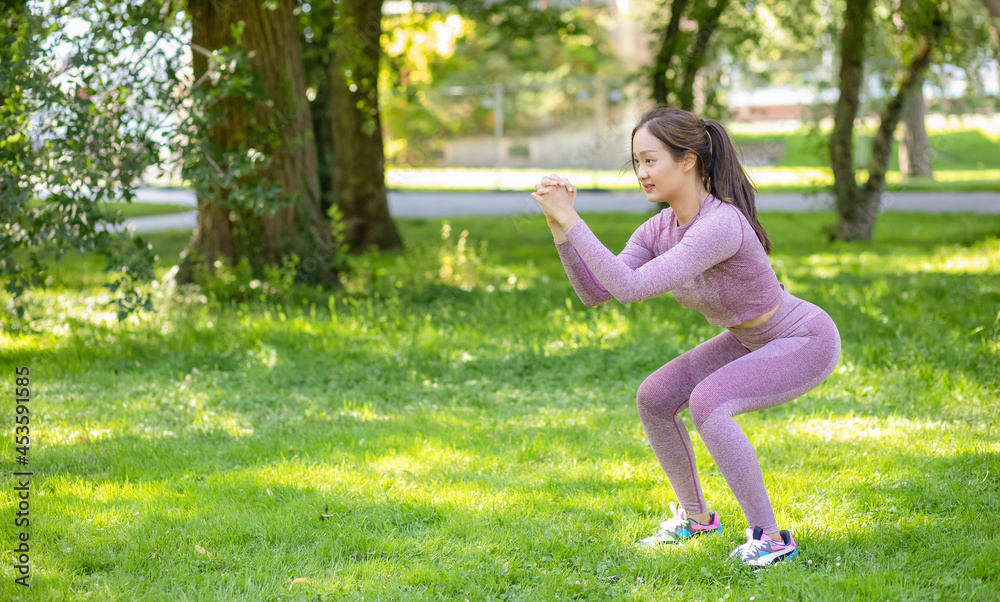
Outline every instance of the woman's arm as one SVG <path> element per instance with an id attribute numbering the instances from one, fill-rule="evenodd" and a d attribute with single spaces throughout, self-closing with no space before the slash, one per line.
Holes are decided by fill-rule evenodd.
<path id="1" fill-rule="evenodd" d="M 598 305 L 613 298 L 612 294 L 600 283 L 571 243 L 567 241 L 561 243 L 557 242 L 556 246 L 568 277 L 581 301 L 588 306 Z M 655 217 L 648 220 L 633 233 L 625 247 L 617 257 L 622 263 L 630 268 L 635 269 L 653 259 L 652 234 L 657 227 L 658 219 Z"/>
<path id="2" fill-rule="evenodd" d="M 566 273 L 576 293 L 583 303 L 588 306 L 596 306 L 614 297 L 603 287 L 571 244 L 567 241 L 565 222 L 561 223 L 555 212 L 550 210 L 553 206 L 548 202 L 552 193 L 561 198 L 558 204 L 562 214 L 568 210 L 576 219 L 571 224 L 581 219 L 573 208 L 575 197 L 575 189 L 565 180 L 554 175 L 545 177 L 540 184 L 536 185 L 536 193 L 531 195 L 541 205 Z M 633 234 L 625 248 L 619 256 L 623 263 L 633 269 L 652 259 L 653 253 L 646 235 L 647 230 L 654 224 L 651 218 Z M 562 215 L 562 220 L 568 220 L 568 215 Z"/>
<path id="3" fill-rule="evenodd" d="M 570 243 L 566 240 L 565 231 L 557 221 L 547 216 L 547 223 L 553 236 L 559 256 L 572 287 L 582 302 L 587 306 L 595 306 L 612 299 L 612 295 L 601 286 L 590 272 L 586 265 Z"/>
<path id="4" fill-rule="evenodd" d="M 597 238 L 584 221 L 579 220 L 566 230 L 566 236 L 596 281 L 618 301 L 625 303 L 651 298 L 664 293 L 735 254 L 742 245 L 744 234 L 742 224 L 735 211 L 717 212 L 712 218 L 700 221 L 689 228 L 680 243 L 661 255 L 637 267 L 612 254 Z"/>
<path id="5" fill-rule="evenodd" d="M 599 305 L 613 298 L 611 294 L 597 281 L 573 246 L 567 241 L 555 244 L 565 271 L 574 290 L 582 302 L 589 307 Z"/>
<path id="6" fill-rule="evenodd" d="M 547 218 L 547 223 L 553 236 L 554 241 L 557 245 L 566 242 L 565 231 L 559 223 L 551 218 Z"/>

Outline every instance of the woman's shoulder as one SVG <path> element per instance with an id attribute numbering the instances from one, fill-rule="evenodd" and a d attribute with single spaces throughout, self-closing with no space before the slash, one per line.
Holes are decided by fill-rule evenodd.
<path id="1" fill-rule="evenodd" d="M 676 222 L 672 208 L 668 207 L 651 216 L 634 231 L 630 238 L 630 243 L 639 244 L 650 249 L 655 249 L 665 230 L 669 230 L 669 225 Z"/>
<path id="2" fill-rule="evenodd" d="M 704 204 L 700 212 L 697 229 L 703 236 L 709 236 L 717 245 L 726 241 L 738 248 L 742 245 L 749 224 L 740 209 L 734 205 L 711 196 Z"/>
<path id="3" fill-rule="evenodd" d="M 704 225 L 712 225 L 718 227 L 736 228 L 741 230 L 742 222 L 746 220 L 740 209 L 733 204 L 717 198 L 713 196 L 709 196 L 703 204 L 700 211 L 699 220 Z"/>

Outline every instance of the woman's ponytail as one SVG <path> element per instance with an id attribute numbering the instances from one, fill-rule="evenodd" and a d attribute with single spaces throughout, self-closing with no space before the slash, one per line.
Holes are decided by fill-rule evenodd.
<path id="1" fill-rule="evenodd" d="M 711 194 L 723 201 L 731 203 L 743 213 L 754 230 L 768 255 L 771 249 L 769 237 L 759 221 L 755 204 L 756 190 L 742 166 L 741 159 L 728 134 L 721 124 L 713 120 L 702 120 L 709 137 L 710 151 L 705 163 L 706 186 Z"/>

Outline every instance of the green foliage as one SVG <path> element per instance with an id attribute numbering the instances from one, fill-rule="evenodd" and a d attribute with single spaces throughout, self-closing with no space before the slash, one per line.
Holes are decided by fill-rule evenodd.
<path id="1" fill-rule="evenodd" d="M 148 290 L 140 285 L 150 279 L 153 258 L 147 244 L 125 232 L 113 234 L 125 214 L 114 209 L 115 203 L 130 203 L 144 171 L 162 166 L 166 157 L 180 157 L 182 174 L 204 203 L 218 205 L 241 217 L 234 233 L 243 241 L 259 238 L 253 224 L 291 202 L 279 187 L 262 176 L 269 164 L 269 152 L 280 144 L 278 112 L 258 111 L 247 117 L 243 143 L 221 149 L 211 135 L 242 102 L 258 107 L 266 103 L 240 42 L 242 23 L 232 29 L 233 44 L 211 52 L 192 46 L 206 66 L 192 81 L 187 57 L 178 50 L 189 45 L 190 27 L 179 4 L 168 0 L 115 2 L 66 0 L 4 9 L 0 33 L 0 161 L 5 167 L 0 173 L 0 275 L 15 298 L 45 281 L 46 255 L 60 259 L 71 251 L 105 255 L 108 271 L 119 275 L 109 285 L 109 300 L 120 317 L 151 305 Z M 23 315 L 23 308 L 15 303 L 14 310 Z"/>
<path id="2" fill-rule="evenodd" d="M 262 287 L 261 281 L 256 279 L 253 269 L 248 258 L 242 257 L 236 266 L 230 266 L 224 258 L 217 259 L 209 270 L 201 267 L 201 262 L 196 263 L 199 267 L 195 275 L 195 281 L 208 298 L 218 302 L 237 301 L 245 301 L 254 297 Z"/>
<path id="3" fill-rule="evenodd" d="M 833 40 L 836 35 L 841 11 L 838 3 L 831 3 L 824 0 L 761 0 L 745 6 L 752 9 L 750 19 L 743 11 L 729 10 L 723 16 L 723 26 L 719 33 L 719 53 L 727 56 L 721 71 L 726 78 L 740 77 L 742 85 L 749 87 L 774 85 L 809 86 L 822 90 L 836 85 L 831 61 Z M 716 80 L 707 71 L 705 82 L 712 86 Z"/>
<path id="4" fill-rule="evenodd" d="M 997 56 L 997 42 L 991 34 L 991 25 L 984 7 L 980 2 L 958 2 L 947 0 L 921 0 L 901 3 L 887 2 L 876 3 L 873 35 L 868 44 L 875 72 L 881 74 L 884 90 L 889 91 L 897 84 L 897 68 L 909 63 L 922 38 L 936 27 L 943 27 L 946 33 L 942 37 L 933 63 L 964 71 L 969 86 L 967 96 L 982 96 L 983 92 L 981 71 L 989 61 Z M 931 69 L 926 78 L 934 85 L 942 86 L 942 80 L 949 75 L 945 70 Z"/>
<path id="5" fill-rule="evenodd" d="M 512 83 L 535 80 L 547 74 L 549 81 L 561 78 L 593 75 L 610 76 L 619 74 L 621 67 L 614 59 L 610 43 L 599 22 L 603 15 L 601 11 L 580 7 L 567 10 L 557 2 L 540 9 L 536 3 L 519 1 L 487 4 L 485 10 L 475 8 L 476 2 L 457 2 L 460 13 L 472 19 L 476 25 L 473 32 L 459 41 L 455 52 L 463 64 L 477 67 L 474 72 L 454 70 L 441 82 L 446 85 L 480 84 L 484 81 Z"/>
<path id="6" fill-rule="evenodd" d="M 338 205 L 334 204 L 330 208 L 327 213 L 331 226 L 331 240 L 335 253 L 332 259 L 334 269 L 339 272 L 348 268 L 346 258 L 350 252 L 350 248 L 346 240 L 345 227 L 343 220 L 343 214 Z"/>
<path id="7" fill-rule="evenodd" d="M 248 301 L 278 303 L 288 302 L 298 298 L 300 293 L 296 281 L 300 259 L 294 254 L 283 257 L 280 265 L 264 265 L 262 278 L 258 278 L 248 257 L 242 257 L 236 266 L 231 266 L 225 258 L 219 258 L 209 267 L 205 267 L 201 262 L 197 263 L 198 267 L 195 271 L 194 280 L 199 286 L 201 292 L 211 301 L 224 304 L 250 302 Z"/>
<path id="8" fill-rule="evenodd" d="M 1000 439 L 998 435 L 1000 223 L 997 216 L 885 214 L 870 246 L 826 245 L 816 235 L 832 214 L 763 214 L 774 244 L 773 266 L 792 292 L 827 309 L 840 328 L 845 350 L 839 368 L 824 384 L 792 403 L 738 419 L 757 449 L 780 524 L 792 529 L 801 551 L 798 561 L 755 573 L 728 565 L 723 559 L 743 536 L 740 509 L 696 433 L 691 434 L 706 493 L 727 528 L 723 535 L 649 553 L 632 547 L 662 520 L 672 493 L 645 439 L 633 402 L 640 380 L 669 359 L 719 331 L 669 298 L 586 309 L 572 296 L 543 220 L 515 229 L 507 218 L 453 218 L 445 240 L 442 220 L 399 220 L 407 241 L 425 250 L 367 256 L 381 283 L 314 303 L 215 303 L 196 288 L 171 289 L 170 280 L 157 281 L 157 311 L 115 323 L 92 298 L 100 286 L 65 283 L 87 267 L 62 265 L 49 290 L 28 292 L 40 311 L 31 334 L 0 333 L 2 363 L 32 369 L 32 501 L 32 588 L 18 589 L 9 570 L 0 584 L 2 599 L 360 599 L 591 600 L 994 599 L 1000 538 Z M 635 215 L 588 215 L 596 234 L 616 251 L 639 223 Z M 441 278 L 442 255 L 477 262 L 468 291 Z M 185 240 L 173 234 L 152 237 L 164 273 L 175 260 Z M 10 516 L 17 501 L 9 489 L 0 493 L 0 510 Z M 496 275 L 517 278 L 510 290 L 487 290 Z M 392 284 L 398 277 L 425 288 L 418 294 Z M 11 542 L 17 533 L 7 520 L 0 535 Z M 6 437 L 0 452 L 13 458 L 13 439 Z"/>
<path id="9" fill-rule="evenodd" d="M 109 285 L 110 302 L 121 316 L 149 305 L 149 297 L 138 285 L 151 277 L 152 253 L 143 240 L 109 232 L 121 222 L 121 214 L 104 210 L 108 203 L 130 202 L 144 168 L 159 163 L 162 124 L 170 109 L 170 93 L 176 81 L 175 68 L 178 59 L 162 41 L 176 41 L 175 12 L 169 2 L 106 2 L 5 3 L 0 20 L 0 198 L 0 278 L 17 301 L 26 289 L 44 283 L 45 256 L 60 259 L 70 252 L 101 254 L 107 258 L 107 271 L 119 274 Z M 14 311 L 22 316 L 24 307 L 15 302 Z M 66 27 L 71 19 L 76 19 L 76 27 Z"/>
<path id="10" fill-rule="evenodd" d="M 762 0 L 746 5 L 753 8 L 751 19 L 732 9 L 727 11 L 718 35 L 719 54 L 729 56 L 721 71 L 726 77 L 738 74 L 746 85 L 777 85 L 810 86 L 819 91 L 838 87 L 837 71 L 829 53 L 839 37 L 845 3 L 816 0 Z M 941 86 L 946 75 L 953 76 L 956 69 L 964 70 L 969 85 L 963 98 L 936 105 L 956 114 L 971 110 L 993 108 L 995 99 L 984 95 L 981 69 L 1000 52 L 1000 43 L 980 2 L 944 2 L 933 0 L 906 2 L 885 0 L 874 2 L 873 27 L 865 46 L 866 70 L 877 77 L 879 83 L 866 91 L 869 102 L 865 112 L 877 112 L 896 85 L 901 66 L 908 63 L 922 35 L 933 27 L 936 10 L 946 17 L 951 32 L 942 41 L 933 61 L 937 65 L 948 65 L 947 69 L 933 68 L 926 76 L 932 85 Z M 706 70 L 706 82 L 711 86 L 718 77 Z"/>

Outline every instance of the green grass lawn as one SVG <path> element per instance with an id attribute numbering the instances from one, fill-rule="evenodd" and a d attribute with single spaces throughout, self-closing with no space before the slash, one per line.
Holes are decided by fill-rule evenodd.
<path id="1" fill-rule="evenodd" d="M 825 308 L 838 324 L 844 341 L 841 365 L 823 385 L 790 404 L 738 418 L 758 452 L 780 525 L 794 531 L 800 559 L 756 573 L 724 562 L 745 528 L 738 506 L 697 435 L 692 435 L 706 494 L 727 528 L 723 535 L 648 552 L 633 547 L 663 520 L 672 494 L 647 444 L 635 409 L 634 392 L 646 374 L 718 331 L 667 296 L 635 304 L 584 308 L 571 292 L 542 219 L 475 218 L 399 221 L 408 251 L 356 258 L 342 290 L 237 305 L 211 302 L 198 289 L 157 286 L 158 312 L 117 326 L 102 304 L 102 274 L 78 257 L 57 264 L 47 290 L 30 293 L 28 334 L 6 317 L 0 347 L 7 403 L 3 457 L 13 471 L 14 367 L 31 368 L 31 588 L 14 585 L 15 499 L 11 480 L 0 491 L 0 532 L 5 549 L 0 599 L 183 600 L 979 600 L 1000 599 L 1000 411 L 1000 216 L 884 214 L 872 245 L 827 244 L 821 233 L 833 214 L 763 214 L 774 244 L 773 266 L 790 291 Z M 632 214 L 585 215 L 603 241 L 617 252 L 643 218 Z M 150 235 L 160 255 L 161 275 L 174 263 L 189 234 Z"/>
<path id="2" fill-rule="evenodd" d="M 930 132 L 928 137 L 931 149 L 932 167 L 942 171 L 986 169 L 992 170 L 1000 169 L 1000 142 L 981 130 L 969 130 Z M 774 154 L 778 156 L 777 165 L 784 167 L 828 167 L 830 163 L 828 135 L 815 135 L 802 132 L 783 134 L 761 134 L 741 133 L 734 136 L 747 156 L 768 155 Z M 857 151 L 867 157 L 871 150 L 872 138 L 871 133 L 857 133 L 855 142 Z M 890 171 L 899 171 L 897 143 L 893 146 L 889 167 Z"/>
<path id="3" fill-rule="evenodd" d="M 110 215 L 117 211 L 121 211 L 124 219 L 179 213 L 183 212 L 196 211 L 195 207 L 183 205 L 160 203 L 129 203 L 120 202 L 116 203 L 101 203 L 102 209 Z M 43 202 L 35 200 L 30 202 L 28 206 L 33 208 L 41 206 Z"/>
<path id="4" fill-rule="evenodd" d="M 195 207 L 185 205 L 152 203 L 130 203 L 128 204 L 119 204 L 112 209 L 122 211 L 123 218 L 128 219 L 142 217 L 196 211 Z"/>

